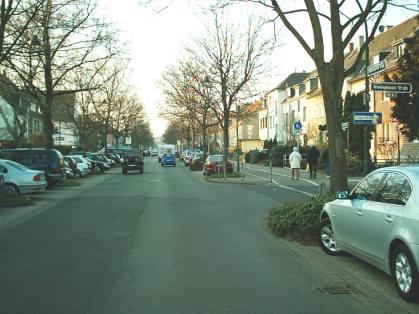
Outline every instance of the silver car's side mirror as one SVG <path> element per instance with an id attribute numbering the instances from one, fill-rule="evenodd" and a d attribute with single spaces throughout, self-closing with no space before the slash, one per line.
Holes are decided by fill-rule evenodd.
<path id="1" fill-rule="evenodd" d="M 349 197 L 349 191 L 338 191 L 336 194 L 336 198 L 339 199 L 348 199 Z"/>

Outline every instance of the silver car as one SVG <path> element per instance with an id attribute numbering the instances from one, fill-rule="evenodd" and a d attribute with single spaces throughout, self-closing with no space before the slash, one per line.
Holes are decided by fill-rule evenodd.
<path id="1" fill-rule="evenodd" d="M 4 182 L 7 187 L 16 193 L 19 194 L 41 191 L 45 190 L 47 183 L 44 172 L 40 171 L 32 170 L 22 165 L 12 161 L 8 160 L 0 159 L 0 173 L 2 173 L 4 177 Z"/>
<path id="2" fill-rule="evenodd" d="M 72 158 L 77 165 L 77 169 L 80 176 L 84 176 L 90 173 L 91 167 L 91 163 L 84 158 L 83 155 L 72 155 L 68 156 L 63 156 Z"/>
<path id="3" fill-rule="evenodd" d="M 392 276 L 398 293 L 403 299 L 416 302 L 419 298 L 419 277 L 418 273 L 419 253 L 419 165 L 410 165 L 384 168 L 374 171 L 368 175 L 349 193 L 345 191 L 337 193 L 337 200 L 325 204 L 320 217 L 319 239 L 320 245 L 325 252 L 331 255 L 339 255 L 344 251 L 356 256 L 382 270 Z"/>

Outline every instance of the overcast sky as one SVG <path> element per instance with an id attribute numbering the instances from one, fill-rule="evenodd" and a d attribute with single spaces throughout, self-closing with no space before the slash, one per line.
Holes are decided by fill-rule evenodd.
<path id="1" fill-rule="evenodd" d="M 121 32 L 121 40 L 128 43 L 127 50 L 132 59 L 131 65 L 132 69 L 131 83 L 136 86 L 138 94 L 144 103 L 154 136 L 161 136 L 167 124 L 158 115 L 159 107 L 165 102 L 157 83 L 164 69 L 182 56 L 183 48 L 193 38 L 203 33 L 203 24 L 199 7 L 190 3 L 197 3 L 201 1 L 172 0 L 170 6 L 161 12 L 139 5 L 137 0 L 125 0 L 121 1 L 109 0 L 100 0 L 100 4 L 105 8 L 105 14 L 116 23 Z M 299 45 L 288 32 L 284 32 L 281 39 L 283 44 L 274 60 L 275 69 L 270 76 L 266 78 L 266 90 L 272 88 L 290 73 L 296 71 L 310 71 L 314 69 L 314 65 Z M 383 25 L 396 25 L 414 14 L 399 10 L 394 10 L 386 14 Z M 309 29 L 308 25 L 305 29 Z"/>

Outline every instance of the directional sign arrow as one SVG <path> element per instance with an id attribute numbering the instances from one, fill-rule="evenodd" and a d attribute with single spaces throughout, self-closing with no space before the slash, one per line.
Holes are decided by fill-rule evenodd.
<path id="1" fill-rule="evenodd" d="M 353 123 L 356 124 L 364 124 L 373 125 L 382 123 L 382 113 L 380 112 L 353 112 Z"/>

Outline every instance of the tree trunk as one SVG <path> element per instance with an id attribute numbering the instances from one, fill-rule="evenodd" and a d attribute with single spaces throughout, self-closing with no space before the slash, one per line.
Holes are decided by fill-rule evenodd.
<path id="1" fill-rule="evenodd" d="M 223 166 L 224 178 L 226 178 L 227 169 L 227 165 L 229 148 L 229 116 L 228 112 L 224 111 L 223 128 L 224 143 L 223 156 Z"/>
<path id="2" fill-rule="evenodd" d="M 203 154 L 205 155 L 207 152 L 207 140 L 208 142 L 207 135 L 207 131 L 206 114 L 204 114 L 203 122 L 202 126 L 203 142 Z"/>
<path id="3" fill-rule="evenodd" d="M 46 143 L 45 141 L 45 147 L 50 149 L 53 148 L 54 144 L 53 137 L 54 128 L 52 120 L 52 100 L 48 95 L 43 106 L 42 114 L 43 122 L 43 126 Z"/>
<path id="4" fill-rule="evenodd" d="M 345 149 L 344 151 L 345 143 L 341 126 L 342 116 L 342 99 L 341 95 L 343 83 L 343 75 L 336 74 L 337 71 L 328 66 L 324 66 L 321 68 L 317 66 L 321 83 L 328 130 L 328 145 L 330 165 L 330 190 L 333 192 L 340 190 L 347 190 L 348 186 L 346 164 Z M 332 74 L 334 78 L 329 78 Z"/>

